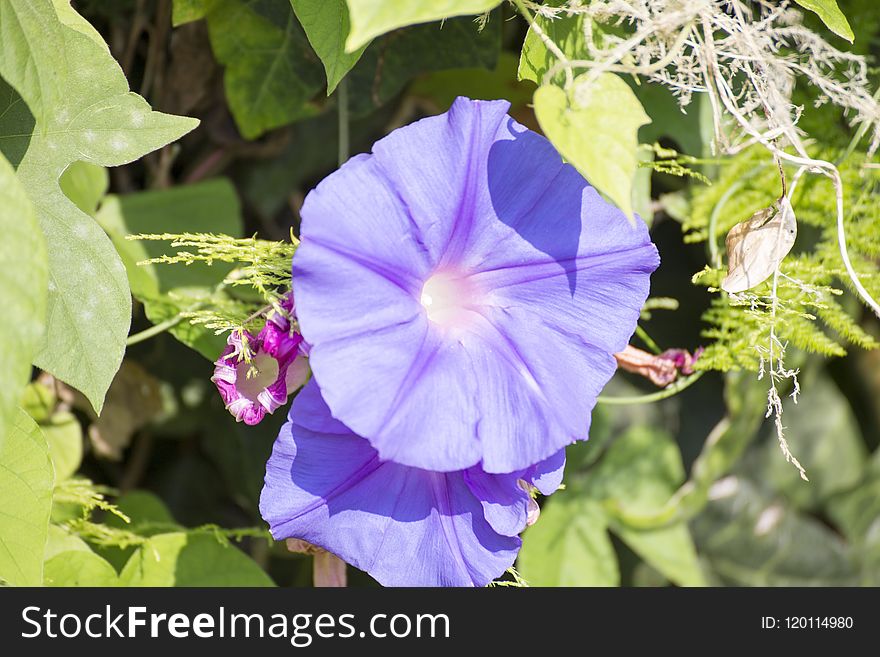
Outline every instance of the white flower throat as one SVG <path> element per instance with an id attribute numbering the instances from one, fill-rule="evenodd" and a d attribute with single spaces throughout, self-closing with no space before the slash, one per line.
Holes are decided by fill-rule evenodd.
<path id="1" fill-rule="evenodd" d="M 432 275 L 425 283 L 421 291 L 420 302 L 426 312 L 428 319 L 438 325 L 447 326 L 461 325 L 469 321 L 473 314 L 473 307 L 481 302 L 481 296 L 472 282 L 467 277 L 451 272 L 439 272 Z"/>

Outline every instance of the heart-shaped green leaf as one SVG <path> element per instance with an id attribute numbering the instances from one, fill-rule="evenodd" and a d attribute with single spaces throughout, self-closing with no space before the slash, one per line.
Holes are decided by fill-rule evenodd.
<path id="1" fill-rule="evenodd" d="M 49 263 L 48 304 L 45 335 L 34 363 L 82 391 L 99 412 L 104 395 L 122 359 L 132 306 L 124 269 L 110 241 L 97 224 L 64 195 L 58 180 L 69 165 L 79 159 L 104 166 L 124 165 L 182 136 L 198 125 L 196 120 L 153 112 L 143 98 L 129 91 L 127 79 L 104 45 L 78 22 L 78 30 L 68 25 L 76 22 L 72 8 L 63 10 L 61 21 L 51 0 L 6 0 L 0 4 L 0 75 L 5 81 L 0 92 L 0 142 L 4 153 L 17 168 L 17 174 L 35 208 L 47 245 Z"/>
<path id="2" fill-rule="evenodd" d="M 554 85 L 541 86 L 534 94 L 535 112 L 542 130 L 561 154 L 601 192 L 608 196 L 631 219 L 633 215 L 632 202 L 633 181 L 638 164 L 638 128 L 651 121 L 633 92 L 622 79 L 612 73 L 606 73 L 586 86 L 587 74 L 577 77 L 571 94 Z"/>

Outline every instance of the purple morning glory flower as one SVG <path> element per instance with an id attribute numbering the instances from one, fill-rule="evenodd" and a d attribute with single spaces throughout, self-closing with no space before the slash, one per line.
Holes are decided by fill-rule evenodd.
<path id="1" fill-rule="evenodd" d="M 279 407 L 287 402 L 289 395 L 304 384 L 309 374 L 308 362 L 301 348 L 302 336 L 291 330 L 290 319 L 274 311 L 268 318 L 264 327 L 257 336 L 244 332 L 233 331 L 227 340 L 227 346 L 215 365 L 215 372 L 211 379 L 215 383 L 227 409 L 236 419 L 250 425 L 258 424 L 267 413 L 271 414 Z M 250 359 L 244 359 L 245 349 L 249 351 Z"/>
<path id="2" fill-rule="evenodd" d="M 549 457 L 571 442 L 587 438 L 591 408 L 616 367 L 613 354 L 622 350 L 632 334 L 659 258 L 642 221 L 632 226 L 621 212 L 603 199 L 544 139 L 507 116 L 508 102 L 458 99 L 447 113 L 400 128 L 375 144 L 372 153 L 352 158 L 309 193 L 302 209 L 302 242 L 293 259 L 293 280 L 301 331 L 311 347 L 309 364 L 333 415 L 372 444 L 382 459 L 432 471 L 457 472 L 478 464 L 489 473 L 514 472 Z"/>
<path id="3" fill-rule="evenodd" d="M 501 575 L 514 561 L 521 544 L 519 536 L 534 511 L 532 498 L 521 481 L 549 495 L 560 485 L 565 454 L 561 450 L 550 459 L 524 471 L 502 475 L 489 475 L 476 466 L 460 472 L 432 472 L 381 460 L 373 446 L 333 418 L 314 379 L 297 395 L 268 462 L 259 509 L 276 539 L 297 538 L 324 549 L 368 573 L 385 586 L 482 586 Z"/>

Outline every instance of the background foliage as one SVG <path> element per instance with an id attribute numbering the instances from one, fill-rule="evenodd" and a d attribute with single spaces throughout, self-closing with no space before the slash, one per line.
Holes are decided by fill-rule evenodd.
<path id="1" fill-rule="evenodd" d="M 801 368 L 801 403 L 786 405 L 787 436 L 812 481 L 805 483 L 779 453 L 753 348 L 769 330 L 766 316 L 718 295 L 725 233 L 778 196 L 778 175 L 769 154 L 756 148 L 726 160 L 712 157 L 708 104 L 697 96 L 684 114 L 665 88 L 606 72 L 590 102 L 572 108 L 563 89 L 564 73 L 549 75 L 555 59 L 511 4 L 490 0 L 76 0 L 3 0 L 0 8 L 0 432 L 0 580 L 12 585 L 105 586 L 309 585 L 312 559 L 271 542 L 256 509 L 266 460 L 284 415 L 280 412 L 253 429 L 234 423 L 208 379 L 225 338 L 179 314 L 213 308 L 244 316 L 260 300 L 252 291 L 224 283 L 236 264 L 136 265 L 174 250 L 165 243 L 129 241 L 125 236 L 143 233 L 210 233 L 289 241 L 304 195 L 348 153 L 360 152 L 397 126 L 446 110 L 456 96 L 509 99 L 513 117 L 548 136 L 564 156 L 619 207 L 648 221 L 663 258 L 651 295 L 677 299 L 676 309 L 646 312 L 641 325 L 662 347 L 707 348 L 697 367 L 709 372 L 682 393 L 650 404 L 597 406 L 590 441 L 570 448 L 565 489 L 544 502 L 540 521 L 526 532 L 517 570 L 531 585 L 880 585 L 880 362 L 878 322 L 850 294 L 836 248 L 832 188 L 824 179 L 804 181 L 794 199 L 802 233 L 783 271 L 814 289 L 782 285 L 780 335 L 791 344 L 787 364 Z M 851 252 L 869 290 L 880 296 L 880 224 L 876 170 L 864 170 L 858 147 L 842 161 Z M 804 0 L 805 22 L 839 47 L 874 57 L 880 50 L 880 6 L 873 0 Z M 832 160 L 843 157 L 853 133 L 834 107 L 812 108 L 817 91 L 804 86 L 795 92 L 817 152 Z M 584 50 L 582 16 L 537 20 L 570 57 Z M 648 383 L 620 374 L 608 385 L 607 398 L 653 393 Z M 368 576 L 350 569 L 352 585 L 375 585 Z"/>

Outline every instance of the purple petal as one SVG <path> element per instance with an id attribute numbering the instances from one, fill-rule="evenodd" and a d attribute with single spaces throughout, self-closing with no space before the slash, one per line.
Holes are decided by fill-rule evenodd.
<path id="1" fill-rule="evenodd" d="M 518 478 L 515 474 L 495 475 L 487 474 L 478 468 L 472 468 L 464 472 L 464 479 L 471 491 L 481 502 L 485 519 L 494 530 L 503 536 L 517 536 L 526 528 L 530 495 L 518 484 Z"/>
<path id="2" fill-rule="evenodd" d="M 506 101 L 471 101 L 459 97 L 445 115 L 427 118 L 394 131 L 374 145 L 373 151 L 381 169 L 398 194 L 414 223 L 415 231 L 431 256 L 431 263 L 435 266 L 460 262 L 468 238 L 492 209 L 486 186 L 486 162 L 500 126 L 510 120 L 506 113 L 511 105 Z"/>
<path id="3" fill-rule="evenodd" d="M 465 473 L 465 480 L 475 496 L 481 500 L 487 522 L 500 534 L 510 536 L 518 535 L 527 527 L 530 514 L 535 515 L 536 504 L 527 491 L 530 486 L 535 486 L 543 495 L 549 495 L 556 491 L 561 483 L 565 461 L 565 451 L 561 450 L 549 458 L 523 471 L 507 474 L 487 474 L 480 467 L 468 469 Z"/>
<path id="4" fill-rule="evenodd" d="M 227 346 L 220 358 L 215 364 L 215 371 L 211 379 L 215 384 L 224 402 L 226 408 L 236 419 L 250 425 L 258 424 L 267 413 L 272 413 L 287 402 L 289 395 L 306 381 L 309 372 L 305 357 L 298 350 L 303 339 L 300 335 L 281 328 L 271 321 L 267 321 L 265 326 L 257 337 L 247 334 L 251 357 L 250 362 L 244 361 L 242 338 L 237 332 L 232 332 L 227 341 Z"/>
<path id="5" fill-rule="evenodd" d="M 302 341 L 302 337 L 297 333 L 293 333 L 287 328 L 281 328 L 273 321 L 267 321 L 260 333 L 258 339 L 262 350 L 272 356 L 282 364 L 286 363 L 296 356 L 299 345 Z"/>
<path id="6" fill-rule="evenodd" d="M 270 311 L 267 317 L 267 321 L 274 324 L 275 326 L 283 331 L 289 331 L 292 317 L 294 319 L 295 311 L 293 292 L 291 291 L 282 297 L 278 305 L 282 312 L 274 309 Z"/>
<path id="7" fill-rule="evenodd" d="M 311 381 L 296 398 L 288 422 L 282 429 L 267 465 L 266 480 L 259 507 L 275 538 L 299 538 L 330 551 L 388 586 L 409 585 L 482 586 L 503 573 L 513 562 L 520 545 L 520 538 L 500 535 L 485 520 L 481 504 L 468 486 L 463 473 L 435 473 L 381 461 L 372 446 L 332 418 L 315 382 Z"/>
<path id="8" fill-rule="evenodd" d="M 507 103 L 458 100 L 449 112 L 397 130 L 374 146 L 374 155 L 360 155 L 323 181 L 307 198 L 303 211 L 303 241 L 294 258 L 293 276 L 299 322 L 310 349 L 312 371 L 334 416 L 370 441 L 384 459 L 436 471 L 458 471 L 478 464 L 492 474 L 519 471 L 588 436 L 590 410 L 616 367 L 612 354 L 624 347 L 633 331 L 659 257 L 642 222 L 632 227 L 621 212 L 603 200 L 570 165 L 565 165 L 546 139 L 521 127 L 506 115 Z"/>
<path id="9" fill-rule="evenodd" d="M 535 487 L 545 496 L 553 494 L 558 489 L 562 482 L 566 459 L 564 450 L 561 450 L 553 456 L 527 469 L 521 477 Z"/>

